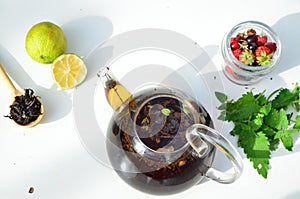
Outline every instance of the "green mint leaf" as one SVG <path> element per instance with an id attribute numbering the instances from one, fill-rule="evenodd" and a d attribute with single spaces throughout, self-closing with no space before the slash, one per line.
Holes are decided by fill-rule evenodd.
<path id="1" fill-rule="evenodd" d="M 299 131 L 300 131 L 300 114 L 293 119 L 293 112 L 287 114 L 286 110 L 292 107 L 298 112 L 300 111 L 300 87 L 297 83 L 293 91 L 286 89 L 280 88 L 271 93 L 268 98 L 264 95 L 265 91 L 255 95 L 251 92 L 244 93 L 238 100 L 228 100 L 224 94 L 216 94 L 221 104 L 218 108 L 221 112 L 219 119 L 226 121 L 230 121 L 234 123 L 234 129 L 229 133 L 233 136 L 238 136 L 237 146 L 243 148 L 247 157 L 253 164 L 253 166 L 262 177 L 267 178 L 269 168 L 269 163 L 271 151 L 275 151 L 279 146 L 281 142 L 287 150 L 292 151 L 293 147 L 293 135 Z"/>
<path id="2" fill-rule="evenodd" d="M 268 139 L 265 135 L 265 134 L 261 132 L 255 133 L 252 131 L 247 131 L 249 132 L 245 132 L 241 135 L 239 135 L 239 141 L 242 148 L 244 148 L 244 151 L 247 156 L 248 159 L 253 163 L 253 167 L 257 170 L 257 172 L 265 178 L 267 178 L 269 167 L 270 152 L 269 147 L 269 143 Z"/>
<path id="3" fill-rule="evenodd" d="M 296 101 L 299 96 L 299 93 L 293 92 L 286 88 L 281 90 L 280 91 L 273 101 L 272 102 L 272 107 L 275 109 L 281 109 L 281 108 L 285 109 L 290 105 L 291 105 Z"/>
<path id="4" fill-rule="evenodd" d="M 227 107 L 226 112 L 227 110 L 226 119 L 229 121 L 242 121 L 246 120 L 253 114 L 258 112 L 260 108 L 257 101 L 252 92 L 248 92 L 248 93 L 242 95 L 241 99 L 240 97 L 236 102 L 233 102 L 227 103 Z"/>
<path id="5" fill-rule="evenodd" d="M 279 112 L 274 109 L 273 108 L 267 116 L 266 116 L 265 120 L 266 124 L 273 128 L 274 128 L 278 130 L 284 129 L 288 128 L 288 124 L 289 122 L 287 117 L 286 112 L 284 109 L 280 109 L 280 111 Z"/>
<path id="6" fill-rule="evenodd" d="M 278 128 L 277 128 L 278 130 L 283 129 L 287 129 L 289 124 L 289 123 L 286 112 L 284 109 L 280 109 L 279 114 Z"/>
<path id="7" fill-rule="evenodd" d="M 297 102 L 293 104 L 294 109 L 298 112 L 300 111 L 300 87 L 298 83 L 296 83 L 295 85 L 295 89 L 294 87 L 293 91 L 297 96 L 297 100 L 296 98 Z"/>
<path id="8" fill-rule="evenodd" d="M 293 104 L 294 109 L 298 112 L 300 111 L 300 102 L 298 103 Z"/>
<path id="9" fill-rule="evenodd" d="M 218 108 L 218 110 L 226 110 L 227 105 L 225 104 L 227 103 L 225 103 L 221 104 Z"/>
<path id="10" fill-rule="evenodd" d="M 272 128 L 265 124 L 262 124 L 261 128 L 258 130 L 264 133 L 268 138 L 272 138 L 276 135 L 277 131 L 276 131 Z"/>
<path id="11" fill-rule="evenodd" d="M 276 134 L 275 138 L 280 138 L 280 139 L 284 146 L 288 151 L 292 151 L 293 145 L 293 135 L 298 132 L 297 131 L 296 129 L 290 129 L 286 130 L 280 131 Z"/>
<path id="12" fill-rule="evenodd" d="M 268 101 L 264 94 L 265 92 L 264 90 L 263 92 L 256 95 L 255 96 L 255 97 L 257 100 L 260 106 L 265 106 L 263 105 L 267 104 Z"/>
<path id="13" fill-rule="evenodd" d="M 222 103 L 226 102 L 228 98 L 224 93 L 219 92 L 215 92 L 215 95 L 218 100 Z"/>
<path id="14" fill-rule="evenodd" d="M 260 108 L 259 112 L 265 115 L 268 115 L 272 108 L 272 104 L 270 103 L 266 105 L 265 105 Z"/>
<path id="15" fill-rule="evenodd" d="M 226 111 L 222 111 L 218 117 L 218 119 L 222 121 L 226 121 Z"/>
<path id="16" fill-rule="evenodd" d="M 297 115 L 296 118 L 296 120 L 293 128 L 299 130 L 300 130 L 300 115 Z"/>
<path id="17" fill-rule="evenodd" d="M 271 110 L 267 116 L 265 118 L 265 123 L 269 126 L 275 129 L 277 129 L 279 117 L 279 113 L 275 110 L 277 109 L 271 109 Z"/>
<path id="18" fill-rule="evenodd" d="M 245 131 L 250 131 L 251 129 L 249 126 L 243 123 L 235 123 L 235 125 L 233 129 L 230 133 L 232 135 L 239 135 Z"/>
<path id="19" fill-rule="evenodd" d="M 272 138 L 273 139 L 269 139 L 270 145 L 269 147 L 271 151 L 274 151 L 278 149 L 280 143 L 280 139 L 276 139 Z"/>
<path id="20" fill-rule="evenodd" d="M 258 130 L 262 125 L 263 123 L 263 119 L 264 115 L 262 114 L 257 114 L 257 116 L 253 120 L 249 122 L 249 124 L 254 131 Z"/>

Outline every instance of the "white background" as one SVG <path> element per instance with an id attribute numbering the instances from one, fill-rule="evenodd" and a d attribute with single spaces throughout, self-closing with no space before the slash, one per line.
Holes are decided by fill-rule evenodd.
<path id="1" fill-rule="evenodd" d="M 237 86 L 224 79 L 225 92 L 232 98 L 236 98 L 253 87 L 255 92 L 265 89 L 270 92 L 281 86 L 292 88 L 295 81 L 300 82 L 300 58 L 299 54 L 300 38 L 300 4 L 298 0 L 275 1 L 268 0 L 262 1 L 235 1 L 231 0 L 221 1 L 214 0 L 204 1 L 189 0 L 185 1 L 175 0 L 113 0 L 109 1 L 97 0 L 67 0 L 63 1 L 53 0 L 29 0 L 25 1 L 9 0 L 0 0 L 0 60 L 9 74 L 20 88 L 30 87 L 35 89 L 36 93 L 41 95 L 47 112 L 44 120 L 41 124 L 31 129 L 25 129 L 15 126 L 13 122 L 2 116 L 7 114 L 10 101 L 10 92 L 4 84 L 0 82 L 0 199 L 65 199 L 69 198 L 76 199 L 117 198 L 161 198 L 156 196 L 146 195 L 133 189 L 119 179 L 116 174 L 92 158 L 82 145 L 73 120 L 72 103 L 72 95 L 75 90 L 61 91 L 53 84 L 50 72 L 50 65 L 41 65 L 30 59 L 25 50 L 24 42 L 26 34 L 30 27 L 40 21 L 51 21 L 61 26 L 65 32 L 68 40 L 68 51 L 84 57 L 99 44 L 109 38 L 124 32 L 141 28 L 160 28 L 175 31 L 188 37 L 206 49 L 220 71 L 222 58 L 219 52 L 219 47 L 225 32 L 238 23 L 247 20 L 257 20 L 268 24 L 278 33 L 283 45 L 283 51 L 281 63 L 276 70 L 259 83 L 250 87 Z M 180 194 L 171 196 L 167 198 L 188 198 L 197 197 L 201 198 L 248 199 L 256 198 L 289 199 L 298 199 L 300 195 L 299 179 L 300 147 L 296 141 L 293 153 L 286 152 L 283 148 L 272 154 L 271 167 L 268 179 L 264 179 L 256 173 L 247 159 L 243 159 L 245 168 L 241 178 L 233 184 L 224 185 L 209 181 Z M 33 195 L 28 193 L 30 186 L 35 188 Z M 226 128 L 224 134 L 229 138 Z M 239 149 L 240 154 L 244 157 L 243 152 Z"/>

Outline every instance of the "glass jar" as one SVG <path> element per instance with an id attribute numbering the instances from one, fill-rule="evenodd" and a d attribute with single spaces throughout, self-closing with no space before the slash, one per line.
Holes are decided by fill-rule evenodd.
<path id="1" fill-rule="evenodd" d="M 241 23 L 240 23 L 233 27 L 224 37 L 221 46 L 221 52 L 224 60 L 223 67 L 223 71 L 226 77 L 233 82 L 240 85 L 250 85 L 255 83 L 262 79 L 262 77 L 274 70 L 274 69 L 278 64 L 280 60 L 281 54 L 281 43 L 277 34 L 273 31 L 271 27 L 261 22 L 255 21 L 246 21 Z M 254 29 L 257 35 L 266 35 L 268 39 L 268 42 L 275 42 L 277 47 L 276 51 L 273 53 L 270 65 L 255 66 L 251 66 L 244 64 L 237 59 L 234 55 L 231 48 L 231 38 L 236 36 L 240 33 L 244 33 L 250 29 Z"/>

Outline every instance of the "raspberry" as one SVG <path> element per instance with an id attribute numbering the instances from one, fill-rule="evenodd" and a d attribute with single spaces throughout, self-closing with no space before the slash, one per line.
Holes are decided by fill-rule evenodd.
<path id="1" fill-rule="evenodd" d="M 267 42 L 263 45 L 267 47 L 272 51 L 270 52 L 275 52 L 277 50 L 277 46 L 275 42 Z"/>
<path id="2" fill-rule="evenodd" d="M 242 53 L 243 52 L 239 49 L 237 49 L 233 51 L 233 54 L 238 60 L 239 58 Z"/>
<path id="3" fill-rule="evenodd" d="M 266 43 L 268 39 L 267 36 L 264 35 L 264 36 L 257 35 L 257 44 L 258 46 L 262 46 Z"/>

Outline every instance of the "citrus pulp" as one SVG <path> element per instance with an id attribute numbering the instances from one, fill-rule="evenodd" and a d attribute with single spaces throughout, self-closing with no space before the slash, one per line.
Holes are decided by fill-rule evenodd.
<path id="1" fill-rule="evenodd" d="M 85 64 L 83 60 L 78 56 L 74 54 L 64 54 L 55 59 L 52 65 L 51 71 L 53 79 L 58 86 L 63 89 L 69 89 L 77 86 L 78 85 L 83 82 L 86 77 L 87 73 L 87 69 Z"/>

